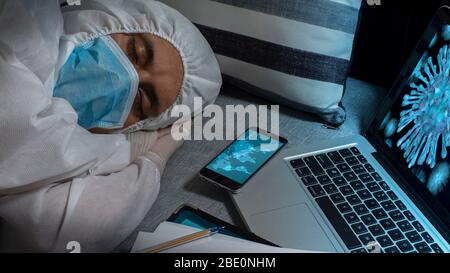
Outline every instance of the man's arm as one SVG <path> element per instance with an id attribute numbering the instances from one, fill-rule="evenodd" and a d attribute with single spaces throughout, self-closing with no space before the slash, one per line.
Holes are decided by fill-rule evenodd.
<path id="1" fill-rule="evenodd" d="M 159 191 L 160 174 L 155 164 L 149 160 L 142 157 L 121 171 L 108 175 L 90 175 L 63 183 L 54 184 L 35 191 L 0 199 L 0 214 L 5 219 L 2 234 L 3 239 L 0 248 L 5 251 L 62 252 L 68 252 L 66 247 L 69 242 L 74 241 L 80 244 L 82 252 L 107 252 L 112 250 L 132 232 L 142 220 L 156 199 Z"/>

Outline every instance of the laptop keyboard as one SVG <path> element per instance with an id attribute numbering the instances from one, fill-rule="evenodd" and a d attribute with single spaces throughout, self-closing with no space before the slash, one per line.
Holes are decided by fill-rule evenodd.
<path id="1" fill-rule="evenodd" d="M 365 253 L 378 250 L 387 253 L 409 253 L 413 252 L 426 253 L 441 253 L 442 249 L 438 245 L 414 216 L 369 163 L 356 146 L 350 148 L 297 159 L 290 161 L 292 167 L 342 239 L 349 250 L 353 253 Z"/>

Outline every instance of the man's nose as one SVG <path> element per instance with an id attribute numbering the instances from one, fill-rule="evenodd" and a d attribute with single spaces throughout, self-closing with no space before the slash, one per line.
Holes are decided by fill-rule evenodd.
<path id="1" fill-rule="evenodd" d="M 137 71 L 139 79 L 139 84 L 150 84 L 152 81 L 152 76 L 150 72 L 148 70 L 140 68 L 137 68 Z"/>

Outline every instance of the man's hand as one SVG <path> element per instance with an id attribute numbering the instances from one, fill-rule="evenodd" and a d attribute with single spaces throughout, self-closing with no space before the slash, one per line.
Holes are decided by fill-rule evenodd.
<path id="1" fill-rule="evenodd" d="M 154 161 L 158 166 L 160 173 L 162 173 L 168 160 L 183 143 L 183 140 L 179 141 L 174 140 L 171 134 L 171 128 L 168 128 L 158 131 L 158 138 L 150 150 L 145 156 Z"/>
<path id="2" fill-rule="evenodd" d="M 183 144 L 184 140 L 178 141 L 173 138 L 171 134 L 171 127 L 168 128 L 162 129 L 157 131 L 147 132 L 143 131 L 127 134 L 127 138 L 131 144 L 131 161 L 133 161 L 140 156 L 144 156 L 153 161 L 157 166 L 161 174 L 165 167 L 166 163 L 176 150 Z"/>
<path id="3" fill-rule="evenodd" d="M 158 138 L 158 131 L 154 131 L 150 132 L 138 131 L 140 132 L 136 132 L 128 134 L 126 136 L 131 145 L 131 152 L 130 157 L 131 161 L 133 161 L 140 156 L 144 155 L 148 152 L 149 152 L 157 140 Z"/>

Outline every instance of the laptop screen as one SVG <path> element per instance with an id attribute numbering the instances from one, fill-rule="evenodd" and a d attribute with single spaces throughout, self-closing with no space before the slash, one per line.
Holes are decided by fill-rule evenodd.
<path id="1" fill-rule="evenodd" d="M 435 18 L 422 38 L 419 45 L 413 53 L 396 84 L 391 92 L 382 115 L 378 116 L 373 133 L 377 135 L 378 140 L 384 142 L 385 148 L 393 158 L 418 179 L 409 182 L 417 190 L 426 190 L 448 213 L 450 209 L 450 22 L 447 15 L 448 11 L 444 8 Z M 418 187 L 414 183 L 422 185 Z"/>

